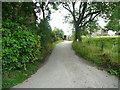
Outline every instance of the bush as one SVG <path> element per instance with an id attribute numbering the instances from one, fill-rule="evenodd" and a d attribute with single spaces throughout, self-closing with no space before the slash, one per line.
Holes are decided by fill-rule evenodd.
<path id="1" fill-rule="evenodd" d="M 59 41 L 59 40 L 63 40 L 64 36 L 64 33 L 62 29 L 61 29 L 56 28 L 52 30 L 52 42 Z"/>
<path id="2" fill-rule="evenodd" d="M 5 21 L 7 22 L 3 22 L 2 35 L 3 39 L 2 37 L 2 50 L 3 52 L 2 57 L 3 55 L 2 60 L 2 62 L 3 70 L 10 70 L 23 68 L 26 69 L 26 64 L 38 60 L 39 57 L 38 57 L 40 53 L 40 47 L 41 49 L 40 40 L 40 36 L 37 36 L 34 34 L 24 26 L 20 26 L 16 23 L 11 22 L 9 21 Z"/>
<path id="3" fill-rule="evenodd" d="M 48 45 L 50 45 L 51 44 L 52 46 L 52 39 L 51 30 L 51 26 L 50 26 L 48 21 L 46 20 L 41 20 L 40 24 L 37 26 L 39 26 L 38 33 L 37 31 L 38 35 L 42 36 L 41 37 L 41 48 L 42 46 L 41 51 L 43 52 L 49 49 Z"/>
<path id="4" fill-rule="evenodd" d="M 55 41 L 64 40 L 59 37 L 57 37 L 55 32 L 53 30 L 52 33 L 52 42 L 57 42 Z"/>

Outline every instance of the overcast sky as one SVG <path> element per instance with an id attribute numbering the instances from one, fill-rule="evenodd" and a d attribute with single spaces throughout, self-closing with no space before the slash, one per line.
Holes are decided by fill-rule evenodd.
<path id="1" fill-rule="evenodd" d="M 64 20 L 64 16 L 66 16 L 69 12 L 66 10 L 62 8 L 58 9 L 60 10 L 54 11 L 51 15 L 51 19 L 50 24 L 53 30 L 55 27 L 63 30 L 66 35 L 71 34 L 71 32 L 72 26 L 68 25 L 70 24 L 68 23 L 63 22 L 66 20 Z"/>
<path id="2" fill-rule="evenodd" d="M 66 16 L 69 12 L 63 8 L 61 6 L 60 9 L 56 11 L 52 12 L 51 17 L 51 18 L 50 24 L 53 30 L 55 27 L 63 30 L 66 35 L 68 35 L 72 33 L 72 30 L 70 30 L 74 27 L 68 23 L 63 23 L 64 21 L 64 16 Z M 103 19 L 99 17 L 98 19 L 99 21 L 98 20 L 99 25 L 103 28 L 106 24 Z"/>
<path id="3" fill-rule="evenodd" d="M 73 25 L 71 25 L 68 23 L 66 22 L 65 24 L 65 18 L 64 17 L 69 14 L 69 12 L 61 6 L 57 7 L 60 9 L 56 11 L 56 10 L 51 9 L 52 13 L 51 14 L 51 20 L 49 21 L 52 28 L 52 29 L 57 28 L 62 29 L 64 31 L 65 35 L 69 35 L 73 33 L 72 32 Z M 106 24 L 104 20 L 105 19 L 103 19 L 99 17 L 98 20 L 99 25 L 100 25 L 103 29 Z M 37 13 L 37 16 L 41 18 L 42 18 L 42 14 L 41 13 Z M 112 32 L 111 30 L 110 35 Z M 39 4 L 36 5 L 39 6 Z M 32 0 L 34 1 L 36 0 Z M 79 6 L 78 4 L 77 6 Z"/>

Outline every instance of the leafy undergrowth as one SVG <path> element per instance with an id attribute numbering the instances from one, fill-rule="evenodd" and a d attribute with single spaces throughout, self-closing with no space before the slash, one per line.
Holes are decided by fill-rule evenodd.
<path id="1" fill-rule="evenodd" d="M 2 88 L 9 88 L 17 84 L 18 83 L 20 83 L 32 74 L 38 67 L 39 66 L 41 65 L 40 61 L 35 61 L 37 62 L 27 64 L 27 66 L 26 70 L 13 70 L 9 72 L 5 72 L 3 75 L 2 80 L 3 78 L 2 83 Z"/>
<path id="2" fill-rule="evenodd" d="M 111 74 L 115 75 L 120 76 L 120 61 L 118 60 L 119 56 L 118 51 L 119 50 L 118 45 L 119 41 L 118 43 L 118 37 L 90 37 L 92 38 L 83 37 L 82 42 L 73 42 L 72 46 L 75 51 L 76 52 L 81 55 L 81 56 L 87 60 L 91 61 L 105 68 L 107 72 L 109 72 Z"/>
<path id="3" fill-rule="evenodd" d="M 35 72 L 36 72 L 37 69 L 41 66 L 42 66 L 43 62 L 42 61 L 44 60 L 37 60 L 39 61 L 35 61 L 34 63 L 28 63 L 26 66 L 26 70 L 22 69 L 18 70 L 11 70 L 9 73 L 8 71 L 3 73 L 2 82 L 2 88 L 5 89 L 10 88 L 16 85 L 17 85 L 17 84 L 22 82 L 32 74 Z M 45 51 L 42 55 L 43 55 L 41 59 L 44 59 L 48 54 L 49 53 L 52 51 L 56 44 L 61 43 L 59 42 L 63 42 L 63 40 L 59 40 L 61 41 L 57 41 L 53 43 L 49 49 L 50 50 Z"/>

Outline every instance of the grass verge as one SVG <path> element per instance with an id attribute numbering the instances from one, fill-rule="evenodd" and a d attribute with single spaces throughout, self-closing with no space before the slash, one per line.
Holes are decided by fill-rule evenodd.
<path id="1" fill-rule="evenodd" d="M 44 52 L 42 60 L 39 60 L 33 63 L 31 63 L 27 64 L 26 70 L 13 70 L 9 72 L 4 72 L 2 76 L 2 87 L 4 90 L 12 87 L 18 84 L 19 83 L 23 82 L 23 81 L 29 77 L 30 77 L 30 75 L 34 74 L 40 66 L 42 66 L 45 61 L 46 61 L 46 57 L 49 55 L 50 55 L 51 52 L 56 45 L 57 44 L 61 42 L 63 42 L 63 40 L 58 41 L 54 42 L 48 51 Z"/>
<path id="2" fill-rule="evenodd" d="M 72 46 L 76 53 L 77 53 L 84 58 L 89 61 L 91 61 L 99 65 L 99 66 L 103 66 L 101 67 L 105 68 L 105 70 L 111 74 L 118 76 L 120 76 L 120 64 L 118 50 L 119 50 L 118 45 L 118 37 L 101 37 L 93 38 L 95 37 L 90 38 L 84 37 L 82 40 L 82 42 L 73 42 Z"/>

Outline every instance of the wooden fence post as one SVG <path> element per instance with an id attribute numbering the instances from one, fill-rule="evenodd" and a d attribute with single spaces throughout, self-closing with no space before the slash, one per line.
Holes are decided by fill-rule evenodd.
<path id="1" fill-rule="evenodd" d="M 101 52 L 103 52 L 104 48 L 104 41 L 102 41 L 101 44 Z"/>

